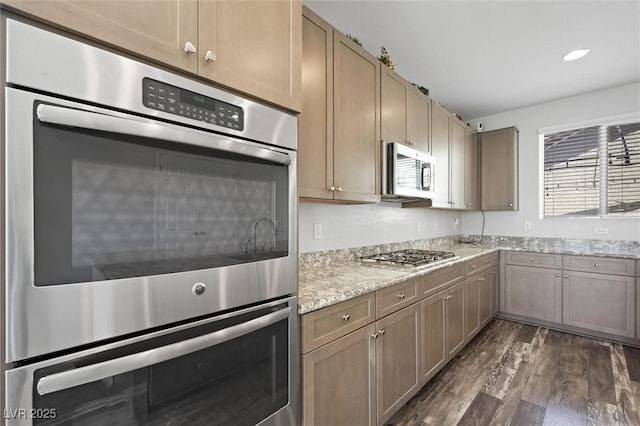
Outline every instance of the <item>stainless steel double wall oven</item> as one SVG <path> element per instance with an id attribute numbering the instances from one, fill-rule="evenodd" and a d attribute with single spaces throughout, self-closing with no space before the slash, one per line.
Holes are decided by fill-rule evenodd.
<path id="1" fill-rule="evenodd" d="M 162 425 L 166 424 L 211 425 L 296 424 L 298 408 L 298 360 L 296 294 L 297 269 L 296 116 L 23 22 L 6 19 L 5 145 L 5 258 L 6 396 L 4 416 L 9 424 Z"/>

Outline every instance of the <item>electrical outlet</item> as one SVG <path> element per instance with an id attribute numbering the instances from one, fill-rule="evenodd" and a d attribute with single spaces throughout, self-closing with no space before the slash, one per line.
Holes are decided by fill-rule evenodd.
<path id="1" fill-rule="evenodd" d="M 322 224 L 314 224 L 313 227 L 313 238 L 317 240 L 322 239 Z"/>
<path id="2" fill-rule="evenodd" d="M 608 230 L 608 228 L 594 228 L 594 234 L 601 235 L 605 235 L 609 233 Z"/>
<path id="3" fill-rule="evenodd" d="M 453 222 L 454 229 L 455 228 L 457 228 L 459 224 L 459 219 L 457 218 L 455 218 Z"/>
<path id="4" fill-rule="evenodd" d="M 524 221 L 524 230 L 531 230 L 532 228 L 532 222 L 530 221 Z"/>

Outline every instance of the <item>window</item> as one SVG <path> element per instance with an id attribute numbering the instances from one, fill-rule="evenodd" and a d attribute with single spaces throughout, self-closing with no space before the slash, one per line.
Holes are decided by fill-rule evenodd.
<path id="1" fill-rule="evenodd" d="M 640 216 L 640 122 L 593 126 L 544 134 L 544 171 L 543 193 L 544 217 L 595 216 Z"/>

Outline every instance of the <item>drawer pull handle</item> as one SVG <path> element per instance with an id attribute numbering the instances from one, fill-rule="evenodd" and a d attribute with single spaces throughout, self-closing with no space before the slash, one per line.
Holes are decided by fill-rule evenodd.
<path id="1" fill-rule="evenodd" d="M 405 294 L 403 293 L 399 294 L 398 293 L 398 298 L 403 299 L 405 298 Z"/>
<path id="2" fill-rule="evenodd" d="M 350 314 L 346 314 L 342 316 L 343 320 L 348 321 L 350 318 Z"/>
<path id="3" fill-rule="evenodd" d="M 596 263 L 595 262 L 594 267 L 599 267 L 599 265 L 600 264 Z"/>

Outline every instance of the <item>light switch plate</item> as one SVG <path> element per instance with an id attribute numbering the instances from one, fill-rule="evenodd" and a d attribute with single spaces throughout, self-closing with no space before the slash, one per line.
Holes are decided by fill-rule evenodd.
<path id="1" fill-rule="evenodd" d="M 313 227 L 313 238 L 317 240 L 318 239 L 322 239 L 322 224 L 314 224 Z"/>

